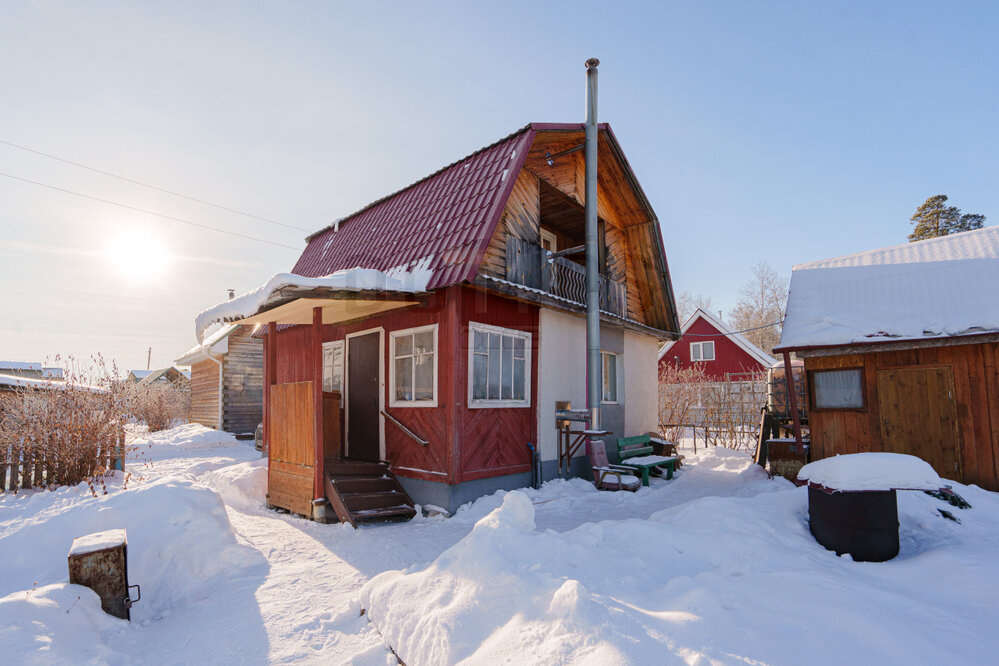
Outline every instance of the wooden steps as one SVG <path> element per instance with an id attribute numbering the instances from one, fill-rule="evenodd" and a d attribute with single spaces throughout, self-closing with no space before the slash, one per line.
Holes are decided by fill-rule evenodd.
<path id="1" fill-rule="evenodd" d="M 391 471 L 387 463 L 359 461 L 343 459 L 326 459 L 325 464 L 325 480 L 326 496 L 340 522 L 347 522 L 356 527 L 359 521 L 408 520 L 416 515 L 414 504 Z"/>

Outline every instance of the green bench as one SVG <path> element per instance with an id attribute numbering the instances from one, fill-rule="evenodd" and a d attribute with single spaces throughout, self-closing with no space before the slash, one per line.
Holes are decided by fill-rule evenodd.
<path id="1" fill-rule="evenodd" d="M 651 435 L 646 435 L 618 438 L 617 442 L 619 465 L 632 468 L 641 473 L 642 485 L 649 486 L 649 478 L 650 470 L 654 472 L 665 468 L 667 480 L 672 480 L 674 473 L 675 467 L 680 461 L 681 457 L 676 455 L 665 456 L 656 454 Z"/>

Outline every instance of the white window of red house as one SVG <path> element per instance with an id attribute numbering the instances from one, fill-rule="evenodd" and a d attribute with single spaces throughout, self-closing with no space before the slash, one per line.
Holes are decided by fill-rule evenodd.
<path id="1" fill-rule="evenodd" d="M 531 333 L 476 323 L 469 323 L 469 369 L 468 406 L 474 408 L 528 407 L 530 402 Z"/>
<path id="2" fill-rule="evenodd" d="M 343 385 L 343 374 L 344 340 L 323 343 L 323 391 L 342 391 Z"/>
<path id="3" fill-rule="evenodd" d="M 692 361 L 711 361 L 715 359 L 714 345 L 714 341 L 690 342 L 690 357 Z"/>
<path id="4" fill-rule="evenodd" d="M 437 368 L 436 359 L 437 337 L 437 325 L 390 332 L 390 407 L 432 407 L 437 405 Z"/>

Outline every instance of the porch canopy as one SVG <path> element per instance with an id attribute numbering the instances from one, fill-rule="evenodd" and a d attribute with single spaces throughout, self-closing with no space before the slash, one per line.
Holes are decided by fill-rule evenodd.
<path id="1" fill-rule="evenodd" d="M 196 317 L 196 333 L 199 343 L 203 343 L 206 330 L 216 323 L 266 324 L 270 323 L 291 325 L 315 323 L 315 310 L 320 308 L 323 324 L 331 324 L 365 317 L 393 309 L 408 307 L 420 301 L 418 294 L 424 292 L 431 273 L 418 267 L 409 271 L 395 270 L 388 273 L 372 269 L 356 268 L 339 271 L 323 277 L 311 278 L 289 273 L 277 274 L 259 288 L 204 310 Z"/>
<path id="2" fill-rule="evenodd" d="M 334 400 L 334 411 L 339 402 L 339 393 L 323 394 L 322 325 L 349 321 L 421 303 L 431 272 L 418 265 L 409 270 L 382 271 L 360 268 L 339 271 L 319 278 L 310 278 L 288 273 L 276 275 L 259 288 L 203 311 L 196 319 L 196 334 L 201 345 L 211 344 L 212 336 L 205 340 L 205 332 L 217 323 L 266 324 L 269 333 L 264 340 L 264 445 L 268 460 L 268 504 L 324 521 L 327 495 L 340 520 L 353 521 L 325 473 L 325 459 L 328 455 L 339 456 L 337 444 L 326 450 L 328 400 Z M 277 384 L 277 325 L 311 325 L 311 381 Z"/>

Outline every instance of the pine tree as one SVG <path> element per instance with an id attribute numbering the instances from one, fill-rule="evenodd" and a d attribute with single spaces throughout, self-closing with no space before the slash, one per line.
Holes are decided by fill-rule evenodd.
<path id="1" fill-rule="evenodd" d="M 960 209 L 954 206 L 947 206 L 948 196 L 940 194 L 928 198 L 917 210 L 910 219 L 914 229 L 907 239 L 911 242 L 982 228 L 986 219 L 985 215 L 977 214 L 962 214 Z"/>

